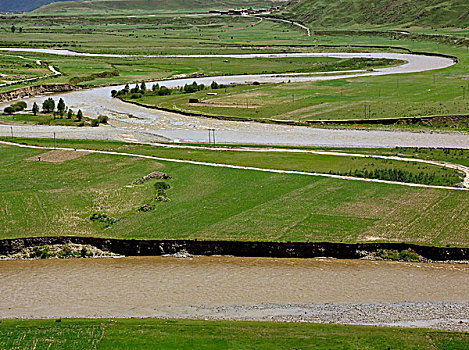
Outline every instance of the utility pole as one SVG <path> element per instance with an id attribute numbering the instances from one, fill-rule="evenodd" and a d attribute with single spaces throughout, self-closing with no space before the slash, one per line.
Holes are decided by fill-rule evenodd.
<path id="1" fill-rule="evenodd" d="M 13 134 L 13 128 L 11 125 L 10 129 L 11 127 L 11 137 L 13 138 L 14 137 Z"/>
<path id="2" fill-rule="evenodd" d="M 209 145 L 213 144 L 214 146 L 216 142 L 215 135 L 215 129 L 210 128 L 208 129 L 209 137 Z"/>

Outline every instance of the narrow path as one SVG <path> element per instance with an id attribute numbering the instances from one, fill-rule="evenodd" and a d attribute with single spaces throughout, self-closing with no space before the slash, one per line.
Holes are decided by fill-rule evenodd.
<path id="1" fill-rule="evenodd" d="M 169 162 L 178 163 L 225 168 L 266 172 L 284 174 L 291 174 L 311 176 L 325 177 L 344 180 L 360 181 L 398 185 L 412 187 L 427 188 L 453 190 L 460 190 L 467 191 L 469 188 L 463 187 L 440 186 L 434 185 L 428 185 L 412 183 L 407 183 L 387 180 L 371 179 L 348 176 L 310 172 L 285 170 L 263 168 L 215 163 L 168 158 L 128 153 L 124 153 L 112 151 L 108 151 L 59 147 L 56 148 L 52 147 L 26 145 L 4 141 L 0 141 L 1 144 L 23 148 L 50 150 L 63 150 L 111 155 L 125 156 Z M 364 157 L 371 157 L 368 155 L 360 155 Z M 349 154 L 344 154 L 344 156 L 352 156 Z M 415 159 L 408 158 L 413 161 Z M 419 161 L 426 162 L 424 160 Z"/>

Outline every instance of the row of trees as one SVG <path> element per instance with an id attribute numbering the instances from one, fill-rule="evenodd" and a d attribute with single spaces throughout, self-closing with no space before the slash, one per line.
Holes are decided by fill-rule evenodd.
<path id="1" fill-rule="evenodd" d="M 171 95 L 173 90 L 178 90 L 182 93 L 192 93 L 203 90 L 207 88 L 204 84 L 199 84 L 195 81 L 191 84 L 185 84 L 184 86 L 177 89 L 170 89 L 164 86 L 160 86 L 159 84 L 153 84 L 151 90 L 151 94 L 160 96 Z M 132 89 L 127 83 L 122 90 L 111 90 L 111 97 L 129 97 L 133 99 L 136 99 L 141 97 L 149 92 L 144 81 L 140 84 L 136 84 Z M 226 86 L 218 83 L 213 81 L 210 86 L 211 89 L 218 89 L 223 88 Z"/>
<path id="2" fill-rule="evenodd" d="M 55 101 L 51 98 L 47 98 L 43 103 L 42 108 L 44 113 L 53 113 L 54 117 L 59 116 L 62 118 L 66 113 L 68 119 L 72 119 L 74 117 L 80 122 L 83 118 L 83 114 L 81 110 L 78 110 L 77 114 L 75 115 L 72 109 L 68 108 L 61 97 L 56 105 Z M 32 110 L 34 115 L 37 115 L 39 108 L 35 102 Z"/>

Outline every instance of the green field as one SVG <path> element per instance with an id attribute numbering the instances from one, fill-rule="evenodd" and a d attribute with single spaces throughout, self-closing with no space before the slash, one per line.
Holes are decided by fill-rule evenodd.
<path id="1" fill-rule="evenodd" d="M 109 155 L 91 154 L 57 163 L 37 161 L 37 157 L 46 151 L 0 146 L 1 164 L 4 170 L 0 175 L 0 229 L 3 238 L 52 235 L 86 235 L 128 238 L 204 239 L 349 242 L 373 240 L 414 242 L 439 245 L 468 245 L 467 228 L 469 224 L 467 192 L 463 191 L 430 189 L 297 175 L 277 174 L 248 170 L 230 169 Z M 156 179 L 136 185 L 136 180 L 154 170 L 163 171 L 174 178 L 165 182 L 172 187 L 165 192 L 168 202 L 156 200 L 157 192 L 154 186 Z M 104 215 L 104 221 L 93 221 L 89 218 L 95 213 Z M 142 212 L 137 210 L 144 204 L 153 205 L 153 210 Z M 170 151 L 156 149 L 152 154 L 170 156 Z M 128 147 L 137 147 L 114 143 L 124 151 Z M 110 149 L 113 143 L 107 143 L 104 148 Z M 200 158 L 214 156 L 201 153 Z M 280 161 L 280 157 L 272 159 L 273 163 Z M 140 152 L 145 153 L 152 151 L 144 148 Z M 245 161 L 240 154 L 239 162 Z"/>
<path id="2" fill-rule="evenodd" d="M 0 349 L 70 349 L 188 349 L 287 349 L 399 349 L 442 349 L 446 350 L 467 348 L 469 344 L 469 335 L 465 333 L 418 329 L 385 328 L 364 326 L 328 325 L 297 323 L 286 323 L 239 321 L 166 320 L 142 319 L 94 319 L 62 319 L 60 323 L 53 320 L 3 320 L 0 324 Z"/>
<path id="3" fill-rule="evenodd" d="M 62 117 L 58 116 L 56 117 L 46 114 L 39 114 L 35 116 L 31 114 L 16 113 L 11 115 L 4 114 L 0 114 L 0 121 L 11 123 L 12 125 L 17 124 L 42 125 L 47 125 L 70 126 L 90 126 L 89 120 L 81 122 L 75 118 L 68 119 L 66 115 Z"/>
<path id="4" fill-rule="evenodd" d="M 69 16 L 6 16 L 0 35 L 2 46 L 20 47 L 59 48 L 84 52 L 130 54 L 198 54 L 335 51 L 364 51 L 431 52 L 456 56 L 459 63 L 447 69 L 420 73 L 344 79 L 335 81 L 236 87 L 218 91 L 218 96 L 208 96 L 202 91 L 195 96 L 203 101 L 198 105 L 187 105 L 189 95 L 177 95 L 160 98 L 146 98 L 139 102 L 203 114 L 253 119 L 295 120 L 293 121 L 365 119 L 365 105 L 370 106 L 366 118 L 380 118 L 430 116 L 467 116 L 457 121 L 447 120 L 427 126 L 398 126 L 402 128 L 428 128 L 452 131 L 468 131 L 467 115 L 469 110 L 469 78 L 467 74 L 469 59 L 467 48 L 467 30 L 411 28 L 409 35 L 395 34 L 390 26 L 371 30 L 339 30 L 333 29 L 316 31 L 308 38 L 304 31 L 288 24 L 245 17 L 204 15 L 198 16 L 182 15 L 176 12 L 158 13 L 154 17 L 117 15 Z M 378 61 L 365 64 L 356 60 L 298 58 L 278 59 L 231 59 L 227 62 L 219 58 L 151 58 L 143 60 L 138 58 L 67 57 L 53 55 L 26 53 L 22 54 L 28 61 L 11 58 L 14 53 L 2 53 L 0 57 L 9 62 L 3 69 L 16 70 L 27 77 L 31 72 L 23 65 L 38 59 L 46 61 L 62 72 L 62 76 L 42 79 L 35 83 L 71 83 L 89 87 L 101 84 L 112 84 L 184 76 L 213 76 L 217 75 L 321 71 L 377 67 L 383 63 Z M 9 31 L 11 24 L 23 29 L 22 33 Z M 0 92 L 23 86 L 18 84 L 10 87 L 0 87 Z M 466 88 L 466 98 L 462 97 Z"/>

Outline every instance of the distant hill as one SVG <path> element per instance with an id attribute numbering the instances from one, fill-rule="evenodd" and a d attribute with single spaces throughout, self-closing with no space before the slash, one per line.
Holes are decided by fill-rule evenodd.
<path id="1" fill-rule="evenodd" d="M 343 0 L 295 0 L 289 2 L 281 12 L 282 16 L 297 20 L 315 27 L 327 26 L 332 27 L 338 27 L 354 25 L 408 25 L 438 27 L 456 27 L 465 28 L 469 27 L 469 0 Z"/>
<path id="2" fill-rule="evenodd" d="M 192 10 L 223 9 L 243 7 L 256 7 L 254 8 L 275 6 L 279 4 L 284 4 L 286 0 L 225 0 L 221 1 L 217 0 L 99 0 L 56 2 L 50 3 L 52 0 L 28 0 L 31 2 L 48 1 L 50 4 L 42 7 L 34 12 L 41 13 L 66 13 L 89 12 L 118 12 L 141 11 L 182 10 Z"/>
<path id="3" fill-rule="evenodd" d="M 58 0 L 0 0 L 0 12 L 27 12 L 31 11 L 55 1 L 60 1 Z M 60 0 L 63 1 L 75 1 L 73 0 Z"/>

